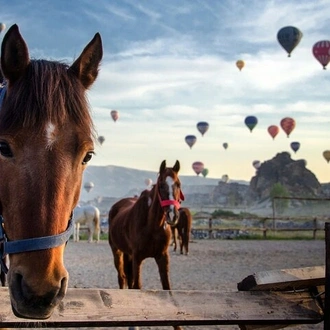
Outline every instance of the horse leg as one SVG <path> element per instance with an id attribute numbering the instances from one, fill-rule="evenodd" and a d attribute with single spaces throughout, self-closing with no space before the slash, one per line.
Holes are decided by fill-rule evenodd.
<path id="1" fill-rule="evenodd" d="M 1 267 L 0 274 L 1 286 L 4 287 L 6 286 L 6 274 L 2 269 Z M 6 256 L 2 258 L 2 262 L 3 264 L 8 266 L 8 259 L 7 254 Z"/>
<path id="2" fill-rule="evenodd" d="M 93 227 L 92 225 L 88 227 L 89 238 L 88 239 L 88 243 L 92 243 L 93 242 L 93 238 L 94 232 Z"/>
<path id="3" fill-rule="evenodd" d="M 183 238 L 182 236 L 183 242 L 183 246 L 185 250 L 185 255 L 188 255 L 189 253 L 189 247 L 188 249 L 189 241 L 189 232 L 187 231 L 183 233 Z"/>
<path id="4" fill-rule="evenodd" d="M 114 261 L 115 267 L 117 271 L 118 282 L 120 290 L 121 289 L 125 289 L 127 283 L 126 278 L 124 267 L 124 254 L 119 250 L 113 250 Z"/>
<path id="5" fill-rule="evenodd" d="M 176 229 L 175 227 L 171 227 L 172 235 L 172 244 L 170 244 L 174 246 L 173 251 L 176 251 L 177 245 L 176 233 Z"/>
<path id="6" fill-rule="evenodd" d="M 94 218 L 94 222 L 93 220 L 94 226 L 94 232 L 96 232 L 96 242 L 98 243 L 100 239 L 100 219 L 99 214 L 98 212 Z"/>
<path id="7" fill-rule="evenodd" d="M 133 279 L 133 289 L 140 289 L 142 288 L 141 275 L 141 268 L 142 260 L 136 256 L 134 254 L 132 260 Z"/>
<path id="8" fill-rule="evenodd" d="M 155 260 L 157 264 L 161 281 L 163 290 L 170 290 L 169 273 L 169 256 L 168 252 L 165 253 L 157 257 L 155 257 Z"/>
<path id="9" fill-rule="evenodd" d="M 79 242 L 80 238 L 80 223 L 77 223 L 76 226 L 76 242 Z"/>
<path id="10" fill-rule="evenodd" d="M 124 255 L 124 270 L 126 277 L 127 285 L 129 289 L 132 289 L 133 287 L 134 282 L 133 279 L 133 264 L 132 259 L 129 255 L 125 254 Z"/>

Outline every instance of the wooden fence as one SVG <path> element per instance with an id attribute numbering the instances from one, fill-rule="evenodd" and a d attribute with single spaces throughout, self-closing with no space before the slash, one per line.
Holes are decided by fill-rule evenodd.
<path id="1" fill-rule="evenodd" d="M 254 224 L 248 226 L 243 224 L 243 220 L 238 220 L 237 218 L 223 217 L 224 218 L 214 217 L 210 214 L 205 213 L 202 215 L 197 215 L 193 217 L 192 234 L 194 238 L 208 238 L 210 239 L 219 237 L 230 238 L 248 236 L 249 233 L 262 233 L 263 238 L 267 240 L 267 234 L 279 232 L 310 232 L 313 239 L 317 239 L 317 232 L 324 232 L 324 223 L 330 218 L 324 219 L 326 218 L 319 219 L 316 217 L 310 219 L 294 217 L 268 217 L 249 219 L 244 219 L 244 222 L 250 222 Z M 292 222 L 297 223 L 304 222 L 305 226 L 292 226 Z M 198 225 L 197 222 L 201 222 L 201 220 L 205 220 L 202 225 Z M 221 224 L 221 220 L 225 220 L 227 224 Z M 277 226 L 279 222 L 282 226 Z M 241 222 L 238 226 L 237 222 Z M 289 225 L 285 225 L 286 222 Z"/>

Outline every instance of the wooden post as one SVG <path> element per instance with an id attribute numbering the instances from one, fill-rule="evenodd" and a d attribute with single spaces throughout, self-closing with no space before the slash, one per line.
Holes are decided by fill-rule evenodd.
<path id="1" fill-rule="evenodd" d="M 263 226 L 263 238 L 266 239 L 267 237 L 267 231 L 266 224 L 267 218 L 265 218 L 262 220 Z"/>
<path id="2" fill-rule="evenodd" d="M 212 217 L 210 217 L 209 220 L 209 239 L 213 238 L 212 237 Z"/>
<path id="3" fill-rule="evenodd" d="M 313 233 L 313 237 L 314 241 L 316 239 L 317 227 L 317 219 L 318 218 L 314 217 L 313 222 L 313 228 L 314 226 Z"/>
<path id="4" fill-rule="evenodd" d="M 325 257 L 326 258 L 325 263 L 325 291 L 324 312 L 324 330 L 329 330 L 330 328 L 330 223 L 326 221 L 325 226 L 325 248 L 326 252 Z"/>

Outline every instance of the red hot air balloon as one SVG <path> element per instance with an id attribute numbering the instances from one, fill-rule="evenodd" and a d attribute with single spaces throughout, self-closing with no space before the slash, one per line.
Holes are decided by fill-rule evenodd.
<path id="1" fill-rule="evenodd" d="M 116 110 L 112 110 L 111 112 L 111 116 L 115 123 L 118 119 L 119 117 L 119 112 Z"/>
<path id="2" fill-rule="evenodd" d="M 289 117 L 286 117 L 281 120 L 280 124 L 283 130 L 287 135 L 288 138 L 289 136 L 295 127 L 296 124 L 294 119 Z"/>
<path id="3" fill-rule="evenodd" d="M 323 40 L 314 44 L 313 49 L 312 49 L 314 57 L 318 60 L 323 67 L 324 71 L 326 68 L 326 67 L 330 60 L 330 41 L 328 40 Z"/>
<path id="4" fill-rule="evenodd" d="M 193 169 L 196 174 L 199 175 L 204 169 L 204 164 L 202 162 L 198 161 L 197 161 L 193 163 L 192 166 Z"/>
<path id="5" fill-rule="evenodd" d="M 274 140 L 275 138 L 279 132 L 279 127 L 275 125 L 272 125 L 268 127 L 268 132 L 271 136 Z"/>
<path id="6" fill-rule="evenodd" d="M 209 128 L 209 124 L 206 122 L 199 122 L 197 123 L 197 127 L 198 131 L 202 134 L 202 136 L 207 132 Z"/>
<path id="7" fill-rule="evenodd" d="M 187 135 L 185 138 L 185 142 L 187 143 L 190 148 L 190 150 L 195 143 L 196 143 L 197 139 L 195 135 Z"/>

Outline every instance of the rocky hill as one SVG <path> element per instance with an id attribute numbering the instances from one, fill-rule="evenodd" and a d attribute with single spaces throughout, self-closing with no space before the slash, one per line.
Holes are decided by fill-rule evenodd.
<path id="1" fill-rule="evenodd" d="M 322 186 L 314 174 L 306 168 L 306 161 L 302 159 L 300 160 L 292 160 L 290 154 L 286 152 L 278 153 L 278 154 L 270 160 L 263 162 L 257 171 L 255 176 L 251 179 L 249 193 L 250 200 L 261 200 L 269 197 L 271 189 L 275 183 L 279 183 L 285 187 L 291 196 L 315 198 L 316 197 L 324 197 Z"/>

